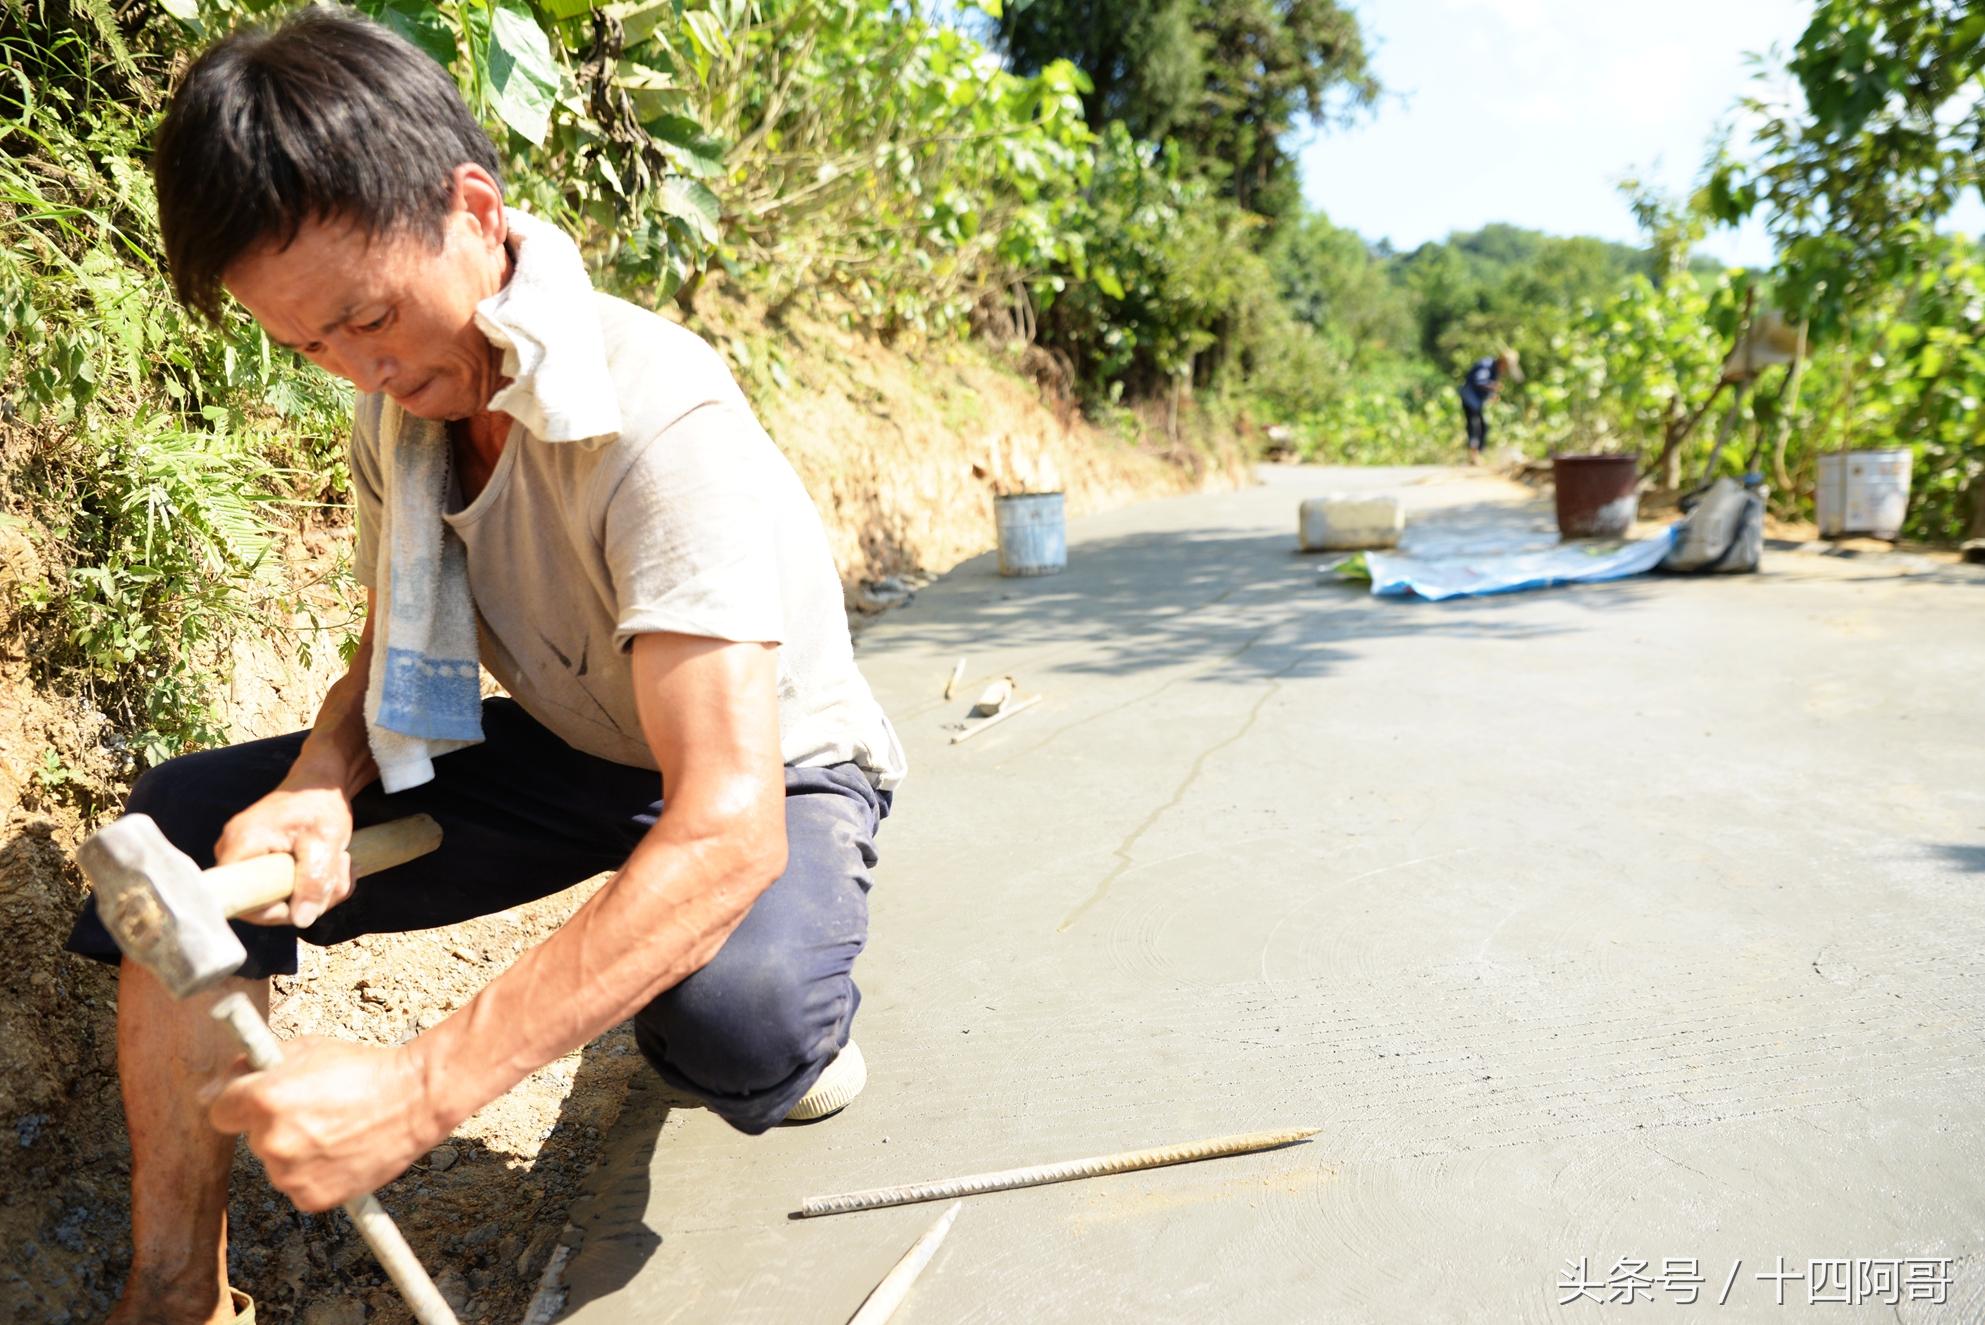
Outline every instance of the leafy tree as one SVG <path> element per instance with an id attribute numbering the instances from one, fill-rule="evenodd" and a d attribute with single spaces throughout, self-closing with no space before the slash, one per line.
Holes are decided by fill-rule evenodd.
<path id="1" fill-rule="evenodd" d="M 1379 357 L 1411 351 L 1418 331 L 1406 291 L 1391 279 L 1384 264 L 1355 232 L 1333 225 L 1324 214 L 1309 211 L 1281 227 L 1266 252 L 1281 296 L 1294 319 L 1328 341 L 1351 372 L 1372 366 Z"/>
<path id="2" fill-rule="evenodd" d="M 1340 97 L 1346 110 L 1370 104 L 1378 92 L 1356 16 L 1336 0 L 1129 0 L 1124 4 L 1080 0 L 1018 0 L 997 12 L 997 38 L 1017 70 L 1028 73 L 1065 58 L 1084 71 L 1092 84 L 1083 107 L 1093 130 L 1118 120 L 1137 138 L 1178 140 L 1189 166 L 1223 182 L 1226 193 L 1245 209 L 1277 219 L 1292 213 L 1299 199 L 1293 163 L 1284 144 L 1299 124 L 1326 119 Z"/>
<path id="3" fill-rule="evenodd" d="M 1779 250 L 1774 300 L 1808 325 L 1818 354 L 1840 366 L 1846 387 L 1822 426 L 1822 435 L 1859 446 L 1897 440 L 1915 447 L 1922 490 L 1946 496 L 1913 504 L 1913 528 L 1947 537 L 1964 527 L 1959 513 L 1967 499 L 1985 524 L 1985 447 L 1976 430 L 1976 402 L 1985 389 L 1978 359 L 1958 351 L 1944 333 L 1976 322 L 1975 306 L 1941 297 L 1938 292 L 1969 287 L 1975 268 L 1934 227 L 1967 192 L 1985 197 L 1985 10 L 1970 0 L 1819 0 L 1787 66 L 1803 93 L 1803 106 L 1750 98 L 1744 106 L 1761 120 L 1752 161 L 1739 160 L 1726 145 L 1702 192 L 1702 204 L 1716 219 L 1732 223 L 1761 212 Z M 1782 486 L 1793 477 L 1784 457 L 1800 379 L 1795 365 L 1781 418 L 1774 470 Z M 1874 337 L 1870 327 L 1901 317 L 1896 333 Z M 1913 402 L 1892 411 L 1876 407 L 1883 395 Z"/>
<path id="4" fill-rule="evenodd" d="M 1851 312 L 1934 258 L 1934 226 L 1967 191 L 1985 195 L 1985 10 L 1972 0 L 1820 0 L 1788 66 L 1803 93 L 1803 109 L 1752 97 L 1744 105 L 1762 119 L 1754 164 L 1726 156 L 1711 174 L 1704 201 L 1716 219 L 1732 223 L 1761 210 L 1781 254 L 1781 300 L 1812 321 L 1816 337 L 1831 335 Z"/>
<path id="5" fill-rule="evenodd" d="M 1492 224 L 1477 231 L 1457 233 L 1444 241 L 1426 244 L 1396 262 L 1393 277 L 1409 293 L 1417 312 L 1419 349 L 1440 373 L 1452 376 L 1465 363 L 1504 345 L 1517 348 L 1532 368 L 1543 368 L 1553 340 L 1585 306 L 1609 299 L 1629 276 L 1651 274 L 1655 266 L 1647 250 L 1585 237 L 1558 237 L 1505 224 Z"/>

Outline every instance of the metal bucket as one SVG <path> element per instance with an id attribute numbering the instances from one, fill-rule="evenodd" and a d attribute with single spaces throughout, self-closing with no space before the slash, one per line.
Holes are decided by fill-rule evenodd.
<path id="1" fill-rule="evenodd" d="M 1906 515 L 1910 491 L 1913 451 L 1905 448 L 1827 453 L 1819 456 L 1815 494 L 1816 518 L 1822 537 L 1862 534 L 1892 541 L 1899 533 Z"/>
<path id="2" fill-rule="evenodd" d="M 1638 454 L 1619 455 L 1554 455 L 1553 468 L 1557 525 L 1563 538 L 1616 538 L 1626 536 L 1637 514 Z"/>
<path id="3" fill-rule="evenodd" d="M 1004 576 L 1038 576 L 1058 573 L 1065 568 L 1067 560 L 1063 493 L 1019 494 L 995 497 L 999 571 Z"/>

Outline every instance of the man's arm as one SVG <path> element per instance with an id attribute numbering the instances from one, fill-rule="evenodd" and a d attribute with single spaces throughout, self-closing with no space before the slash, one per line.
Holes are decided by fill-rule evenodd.
<path id="1" fill-rule="evenodd" d="M 391 1179 L 471 1113 L 540 1066 L 590 1041 L 711 960 L 756 899 L 785 869 L 784 784 L 778 729 L 775 647 L 659 633 L 637 637 L 632 658 L 638 710 L 665 788 L 662 813 L 620 871 L 551 938 L 521 958 L 451 1017 L 407 1045 L 385 1050 L 327 1040 L 293 1040 L 290 1058 L 276 1070 L 240 1078 L 217 1100 L 211 1118 L 222 1130 L 245 1131 L 274 1183 L 306 1210 L 322 1210 Z"/>
<path id="2" fill-rule="evenodd" d="M 255 924 L 293 923 L 304 928 L 351 893 L 352 883 L 347 849 L 352 831 L 350 800 L 378 776 L 365 729 L 364 704 L 372 650 L 374 592 L 368 589 L 365 619 L 358 645 L 345 673 L 330 689 L 292 767 L 276 789 L 231 819 L 215 846 L 216 862 L 223 863 L 283 851 L 298 861 L 292 898 L 242 917 Z"/>
<path id="3" fill-rule="evenodd" d="M 442 1133 L 545 1063 L 588 1042 L 709 962 L 761 893 L 783 873 L 786 862 L 783 767 L 779 748 L 775 648 L 675 635 L 644 635 L 635 640 L 633 661 L 638 713 L 662 772 L 663 812 L 615 877 L 549 940 L 524 956 L 451 1018 L 414 1043 Z"/>

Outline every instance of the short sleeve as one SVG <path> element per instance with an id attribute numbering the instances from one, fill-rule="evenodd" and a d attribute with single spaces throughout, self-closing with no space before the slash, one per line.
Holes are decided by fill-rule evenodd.
<path id="1" fill-rule="evenodd" d="M 712 402 L 689 412 L 644 446 L 607 501 L 604 524 L 604 552 L 615 600 L 615 645 L 625 651 L 638 634 L 668 632 L 743 642 L 782 643 L 785 634 L 777 532 L 771 516 L 769 461 L 772 444 L 755 422 L 735 406 Z"/>
<path id="2" fill-rule="evenodd" d="M 384 589 L 379 576 L 380 550 L 383 539 L 383 487 L 378 446 L 378 397 L 360 394 L 356 402 L 349 451 L 349 466 L 352 493 L 356 510 L 357 536 L 354 554 L 354 575 L 367 588 Z"/>

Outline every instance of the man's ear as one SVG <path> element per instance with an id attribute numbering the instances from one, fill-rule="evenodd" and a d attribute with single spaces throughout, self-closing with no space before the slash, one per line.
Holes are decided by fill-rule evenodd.
<path id="1" fill-rule="evenodd" d="M 501 189 L 495 180 L 479 165 L 464 163 L 456 167 L 453 174 L 455 189 L 455 206 L 467 214 L 477 227 L 486 245 L 492 250 L 499 248 L 507 241 L 507 226 Z"/>

